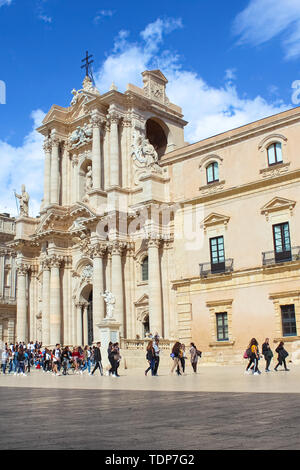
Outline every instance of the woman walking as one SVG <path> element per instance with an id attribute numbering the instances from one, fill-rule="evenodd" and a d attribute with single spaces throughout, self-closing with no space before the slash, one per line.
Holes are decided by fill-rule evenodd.
<path id="1" fill-rule="evenodd" d="M 190 343 L 190 357 L 191 363 L 194 373 L 197 373 L 197 366 L 198 358 L 197 349 L 194 343 Z"/>
<path id="2" fill-rule="evenodd" d="M 284 366 L 285 371 L 289 371 L 286 364 L 286 357 L 288 356 L 288 352 L 285 350 L 284 346 L 284 342 L 280 342 L 278 346 L 275 350 L 278 354 L 278 362 L 274 369 L 276 372 L 278 367 L 278 366 L 283 364 Z"/>
<path id="3" fill-rule="evenodd" d="M 182 368 L 183 374 L 185 373 L 185 365 L 186 355 L 185 348 L 185 344 L 181 344 L 180 347 L 180 354 L 179 356 Z M 177 368 L 177 374 L 180 375 L 179 365 Z"/>
<path id="4" fill-rule="evenodd" d="M 153 341 L 149 341 L 147 348 L 146 357 L 147 360 L 149 364 L 149 366 L 145 371 L 145 375 L 146 377 L 150 369 L 153 377 L 155 374 L 155 351 L 153 345 Z"/>
<path id="5" fill-rule="evenodd" d="M 258 368 L 259 355 L 258 344 L 257 340 L 254 338 L 252 338 L 249 345 L 250 353 L 250 359 L 246 369 L 245 373 L 248 373 L 249 371 L 250 366 L 253 364 L 253 374 L 256 375 L 260 375 L 261 373 Z"/>
<path id="6" fill-rule="evenodd" d="M 112 353 L 113 351 L 114 365 L 113 373 L 112 375 L 116 377 L 120 377 L 118 373 L 118 369 L 120 364 L 121 356 L 120 354 L 119 343 L 114 343 L 113 346 Z"/>
<path id="7" fill-rule="evenodd" d="M 179 374 L 177 375 L 181 375 L 182 371 L 182 367 L 180 359 L 180 348 L 181 344 L 178 342 L 176 342 L 173 347 L 172 350 L 171 357 L 172 357 L 174 362 L 173 363 L 171 370 L 171 374 L 173 374 L 175 368 L 179 367 Z"/>
<path id="8" fill-rule="evenodd" d="M 266 338 L 265 341 L 262 346 L 262 353 L 264 356 L 266 363 L 265 371 L 267 372 L 271 372 L 270 371 L 269 367 L 273 356 L 273 353 L 270 347 L 269 342 L 269 338 Z"/>

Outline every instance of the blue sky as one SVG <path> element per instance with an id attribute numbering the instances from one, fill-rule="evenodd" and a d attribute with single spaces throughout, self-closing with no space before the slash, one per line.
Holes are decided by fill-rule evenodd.
<path id="1" fill-rule="evenodd" d="M 0 0 L 0 79 L 6 83 L 6 104 L 0 104 L 0 210 L 15 213 L 15 203 L 11 190 L 25 183 L 30 194 L 32 215 L 37 215 L 42 194 L 43 164 L 42 139 L 34 130 L 53 103 L 67 107 L 72 97 L 71 90 L 80 88 L 83 76 L 80 66 L 86 50 L 94 54 L 94 73 L 100 92 L 106 92 L 113 80 L 121 91 L 125 91 L 127 82 L 141 85 L 141 72 L 146 69 L 160 68 L 169 80 L 167 93 L 171 101 L 182 106 L 185 117 L 190 123 L 186 130 L 186 141 L 193 142 L 297 105 L 292 98 L 292 83 L 300 79 L 300 0 L 245 0 L 211 1 L 205 0 L 189 1 L 165 0 L 146 2 L 137 1 L 65 0 Z"/>

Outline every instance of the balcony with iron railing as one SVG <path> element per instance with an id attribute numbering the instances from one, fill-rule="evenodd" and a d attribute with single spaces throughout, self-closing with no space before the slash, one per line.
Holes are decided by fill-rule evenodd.
<path id="1" fill-rule="evenodd" d="M 228 274 L 232 272 L 233 272 L 233 261 L 235 261 L 231 258 L 227 258 L 224 262 L 216 263 L 211 263 L 211 262 L 199 264 L 200 268 L 200 276 L 201 278 L 205 278 L 209 275 Z"/>
<path id="2" fill-rule="evenodd" d="M 262 262 L 263 266 L 268 266 L 280 264 L 288 262 L 296 261 L 300 261 L 300 247 L 298 246 L 296 247 L 292 247 L 290 250 L 276 251 L 275 250 L 271 251 L 263 252 L 262 255 Z"/>

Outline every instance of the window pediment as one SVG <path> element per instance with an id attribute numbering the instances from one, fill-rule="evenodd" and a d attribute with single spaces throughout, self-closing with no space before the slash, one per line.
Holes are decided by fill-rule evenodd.
<path id="1" fill-rule="evenodd" d="M 223 225 L 226 227 L 230 219 L 230 217 L 216 213 L 212 213 L 206 217 L 203 221 L 201 225 L 204 229 L 205 231 L 207 227 L 209 227 L 219 225 Z"/>
<path id="2" fill-rule="evenodd" d="M 296 202 L 285 198 L 275 197 L 269 202 L 261 208 L 261 214 L 265 215 L 268 220 L 268 217 L 269 213 L 282 211 L 283 210 L 289 209 L 289 210 L 291 214 L 292 215 Z"/>
<path id="3" fill-rule="evenodd" d="M 272 144 L 273 143 L 279 142 L 282 143 L 287 142 L 288 139 L 283 135 L 281 134 L 272 134 L 267 136 L 259 143 L 258 148 L 259 150 L 264 151 L 266 147 Z"/>

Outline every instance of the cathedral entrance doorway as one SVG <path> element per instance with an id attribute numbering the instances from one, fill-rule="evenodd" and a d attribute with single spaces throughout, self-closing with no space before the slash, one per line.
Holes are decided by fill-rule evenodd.
<path id="1" fill-rule="evenodd" d="M 87 284 L 81 292 L 82 318 L 82 322 L 83 344 L 91 346 L 93 342 L 94 337 L 93 326 L 93 289 L 91 284 Z"/>

